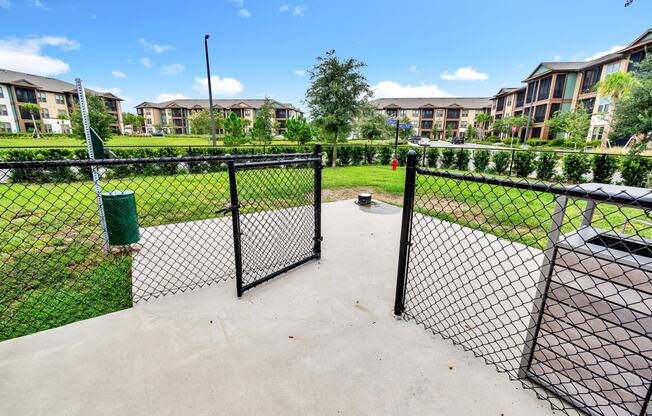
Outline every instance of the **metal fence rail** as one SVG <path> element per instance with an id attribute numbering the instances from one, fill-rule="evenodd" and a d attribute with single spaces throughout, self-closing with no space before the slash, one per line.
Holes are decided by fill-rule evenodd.
<path id="1" fill-rule="evenodd" d="M 236 276 L 228 167 L 229 163 L 278 161 L 287 158 L 315 163 L 315 153 L 240 156 L 226 156 L 84 161 L 40 161 L 0 163 L 1 174 L 8 178 L 7 183 L 0 184 L 0 341 L 131 307 L 136 303 L 229 280 Z M 292 186 L 300 179 L 304 189 L 308 190 L 307 176 L 298 169 L 285 165 L 278 165 L 259 172 L 256 182 L 243 185 L 265 189 L 267 193 L 252 195 L 248 211 L 279 210 L 293 206 L 291 195 L 298 196 Z M 100 171 L 101 211 L 91 177 L 91 166 Z M 311 202 L 316 194 L 311 176 L 309 191 Z M 242 192 L 256 192 L 246 188 Z"/>
<path id="2" fill-rule="evenodd" d="M 418 323 L 480 357 L 513 379 L 517 379 L 567 414 L 580 412 L 596 415 L 645 415 L 649 404 L 652 380 L 652 230 L 651 224 L 652 190 L 611 185 L 591 184 L 566 187 L 557 184 L 537 183 L 416 168 L 416 154 L 410 154 L 408 163 L 395 304 L 395 313 Z"/>

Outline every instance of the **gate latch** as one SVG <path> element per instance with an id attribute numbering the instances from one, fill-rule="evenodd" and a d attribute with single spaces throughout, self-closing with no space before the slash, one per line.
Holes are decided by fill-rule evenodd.
<path id="1" fill-rule="evenodd" d="M 236 208 L 240 208 L 240 207 L 239 203 L 238 205 L 231 205 L 220 210 L 216 211 L 216 214 L 225 214 L 229 212 L 233 212 Z"/>

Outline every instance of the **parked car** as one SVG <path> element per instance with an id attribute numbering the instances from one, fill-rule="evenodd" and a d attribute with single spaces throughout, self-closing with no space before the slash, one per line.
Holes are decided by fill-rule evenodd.
<path id="1" fill-rule="evenodd" d="M 427 138 L 421 138 L 421 140 L 417 143 L 421 146 L 429 146 L 430 142 L 431 141 Z"/>
<path id="2" fill-rule="evenodd" d="M 420 144 L 418 143 L 422 140 L 421 136 L 416 135 L 411 137 L 408 140 L 408 142 L 415 144 Z"/>
<path id="3" fill-rule="evenodd" d="M 464 144 L 464 138 L 462 137 L 454 136 L 452 139 L 451 143 L 454 144 Z"/>
<path id="4" fill-rule="evenodd" d="M 159 137 L 164 137 L 165 135 L 165 133 L 161 131 L 162 132 L 156 132 L 152 134 L 152 136 Z"/>

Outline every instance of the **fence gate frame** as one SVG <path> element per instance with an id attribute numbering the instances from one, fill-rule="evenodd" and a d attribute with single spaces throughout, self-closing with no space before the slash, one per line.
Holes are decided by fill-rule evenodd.
<path id="1" fill-rule="evenodd" d="M 281 159 L 244 163 L 228 162 L 228 169 L 231 205 L 226 209 L 231 212 L 233 229 L 233 239 L 236 275 L 237 296 L 241 298 L 244 292 L 308 262 L 314 260 L 319 260 L 321 256 L 321 243 L 323 239 L 321 232 L 321 208 L 322 168 L 322 145 L 318 142 L 315 146 L 315 152 L 311 157 L 303 158 Z M 285 166 L 288 165 L 312 165 L 314 171 L 313 198 L 314 218 L 313 253 L 303 259 L 274 271 L 248 284 L 243 284 L 242 243 L 240 204 L 238 194 L 237 172 L 245 170 Z"/>

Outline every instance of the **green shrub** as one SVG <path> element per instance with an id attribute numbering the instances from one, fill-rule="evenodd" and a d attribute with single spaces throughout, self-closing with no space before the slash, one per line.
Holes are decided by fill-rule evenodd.
<path id="1" fill-rule="evenodd" d="M 475 150 L 473 156 L 473 160 L 474 168 L 476 172 L 482 173 L 486 171 L 490 161 L 490 152 L 487 150 L 481 149 L 479 150 Z"/>
<path id="2" fill-rule="evenodd" d="M 361 146 L 352 146 L 351 149 L 351 161 L 353 165 L 360 165 L 364 159 L 365 155 L 365 149 Z"/>
<path id="3" fill-rule="evenodd" d="M 366 145 L 364 147 L 364 163 L 369 164 L 367 165 L 373 164 L 375 156 L 378 151 L 378 148 L 374 146 L 370 146 Z"/>
<path id="4" fill-rule="evenodd" d="M 511 151 L 499 151 L 494 153 L 493 157 L 494 167 L 494 171 L 499 174 L 504 175 L 507 171 L 509 167 L 511 155 Z"/>
<path id="5" fill-rule="evenodd" d="M 564 176 L 570 181 L 574 183 L 581 183 L 584 175 L 590 172 L 590 163 L 587 155 L 583 153 L 572 153 L 570 154 L 566 154 L 563 158 L 563 168 Z"/>
<path id="6" fill-rule="evenodd" d="M 406 147 L 398 147 L 397 150 L 396 158 L 399 166 L 405 166 L 407 162 L 407 153 L 412 149 L 410 149 Z"/>
<path id="7" fill-rule="evenodd" d="M 618 161 L 614 156 L 605 154 L 597 154 L 592 157 L 591 162 L 592 171 L 593 177 L 593 182 L 604 183 L 611 183 L 613 175 L 614 175 L 618 168 Z"/>
<path id="8" fill-rule="evenodd" d="M 525 178 L 529 176 L 535 169 L 535 153 L 528 151 L 518 151 L 514 154 L 513 167 L 517 176 Z"/>
<path id="9" fill-rule="evenodd" d="M 567 146 L 565 138 L 556 138 L 548 141 L 548 146 L 553 147 L 565 147 Z"/>
<path id="10" fill-rule="evenodd" d="M 500 138 L 497 136 L 492 136 L 494 135 L 485 137 L 483 141 L 488 142 L 493 142 L 491 143 L 500 142 Z"/>
<path id="11" fill-rule="evenodd" d="M 543 152 L 545 153 L 540 153 L 536 161 L 536 174 L 537 178 L 541 180 L 548 181 L 552 178 L 555 172 L 554 170 L 556 166 L 558 158 L 556 153 L 552 152 Z"/>
<path id="12" fill-rule="evenodd" d="M 621 175 L 624 181 L 625 185 L 643 187 L 647 186 L 647 184 L 652 166 L 652 159 L 636 155 L 628 155 L 623 161 L 621 169 Z"/>
<path id="13" fill-rule="evenodd" d="M 427 162 L 428 166 L 432 168 L 436 168 L 440 156 L 440 152 L 438 148 L 434 148 L 430 147 L 427 152 Z"/>
<path id="14" fill-rule="evenodd" d="M 455 163 L 455 168 L 459 170 L 465 170 L 463 171 L 469 170 L 470 152 L 469 150 L 464 149 L 460 149 L 457 151 Z"/>
<path id="15" fill-rule="evenodd" d="M 389 146 L 381 146 L 380 149 L 379 156 L 380 162 L 382 165 L 386 165 L 390 164 L 392 157 L 392 148 Z"/>
<path id="16" fill-rule="evenodd" d="M 511 138 L 513 137 L 505 137 L 502 141 L 503 144 L 510 146 L 513 144 L 515 146 L 516 146 L 520 143 L 520 139 L 517 137 Z"/>
<path id="17" fill-rule="evenodd" d="M 351 147 L 345 146 L 339 146 L 338 149 L 338 160 L 340 165 L 345 166 L 349 165 L 351 160 L 352 151 Z"/>
<path id="18" fill-rule="evenodd" d="M 535 138 L 531 138 L 530 140 L 529 138 L 526 142 L 527 145 L 533 147 L 543 146 L 548 144 L 548 141 L 546 140 Z"/>
<path id="19" fill-rule="evenodd" d="M 456 153 L 454 149 L 452 148 L 444 148 L 442 151 L 441 162 L 441 166 L 446 169 L 450 169 L 454 166 L 456 159 Z"/>

